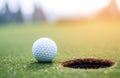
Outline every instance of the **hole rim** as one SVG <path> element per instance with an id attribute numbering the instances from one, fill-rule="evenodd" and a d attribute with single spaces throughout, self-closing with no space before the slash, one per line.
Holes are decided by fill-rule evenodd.
<path id="1" fill-rule="evenodd" d="M 101 58 L 77 58 L 77 59 L 68 60 L 61 63 L 62 66 L 66 68 L 70 68 L 70 69 L 93 69 L 94 71 L 95 69 L 105 69 L 105 68 L 112 68 L 115 67 L 117 64 L 116 62 L 108 59 L 101 59 Z M 78 61 L 81 60 L 84 61 L 84 60 L 91 60 L 92 59 L 92 61 L 98 61 L 99 63 L 106 62 L 107 64 L 110 64 L 110 66 L 103 66 L 103 67 L 99 67 L 97 68 L 97 67 L 96 68 L 89 68 L 89 67 L 88 68 L 85 68 L 83 67 L 83 68 L 80 67 L 74 68 L 74 67 L 70 67 L 66 65 L 67 63 L 72 64 L 73 62 L 77 60 Z M 101 62 L 101 61 L 103 61 Z M 111 63 L 111 64 L 110 63 Z"/>

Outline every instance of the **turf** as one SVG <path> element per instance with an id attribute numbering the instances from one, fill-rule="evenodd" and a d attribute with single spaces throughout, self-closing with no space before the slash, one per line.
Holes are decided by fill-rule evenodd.
<path id="1" fill-rule="evenodd" d="M 73 24 L 67 24 L 63 23 L 61 24 L 57 24 L 49 23 L 51 24 L 45 23 L 41 23 L 21 24 L 8 24 L 0 25 L 0 78 L 119 78 L 120 76 L 120 29 L 120 25 L 119 21 L 86 21 L 88 22 Z M 33 44 L 34 41 L 41 37 L 48 37 L 54 40 L 56 43 L 58 47 L 58 53 L 52 63 L 38 63 L 34 58 L 32 55 L 31 48 Z M 111 60 L 117 62 L 116 66 L 108 68 L 98 69 L 92 69 L 88 70 L 84 69 L 74 69 L 66 68 L 61 65 L 62 62 L 76 58 L 98 58 Z"/>

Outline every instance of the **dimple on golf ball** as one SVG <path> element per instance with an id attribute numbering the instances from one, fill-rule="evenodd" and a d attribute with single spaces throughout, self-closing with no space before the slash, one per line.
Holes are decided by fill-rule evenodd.
<path id="1" fill-rule="evenodd" d="M 36 40 L 33 45 L 32 48 L 32 53 L 36 60 L 40 62 L 51 62 L 53 60 L 57 53 L 57 48 L 56 43 L 52 40 L 48 38 L 41 38 L 37 40 Z"/>

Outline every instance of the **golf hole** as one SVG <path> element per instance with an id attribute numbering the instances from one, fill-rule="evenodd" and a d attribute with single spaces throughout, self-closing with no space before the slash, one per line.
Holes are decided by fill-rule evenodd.
<path id="1" fill-rule="evenodd" d="M 79 69 L 94 69 L 105 68 L 110 67 L 115 65 L 115 62 L 108 60 L 102 59 L 90 58 L 86 58 L 84 59 L 77 59 L 66 61 L 62 63 L 62 66 L 70 68 Z"/>

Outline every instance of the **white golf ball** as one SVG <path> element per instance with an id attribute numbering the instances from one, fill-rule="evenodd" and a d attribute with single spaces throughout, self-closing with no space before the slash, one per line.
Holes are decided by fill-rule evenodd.
<path id="1" fill-rule="evenodd" d="M 51 62 L 53 60 L 57 53 L 57 48 L 56 43 L 52 40 L 48 38 L 41 38 L 37 40 L 36 40 L 33 45 L 32 48 L 32 53 L 36 60 L 40 62 Z"/>

